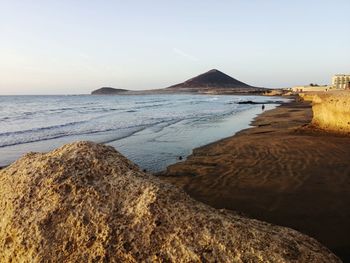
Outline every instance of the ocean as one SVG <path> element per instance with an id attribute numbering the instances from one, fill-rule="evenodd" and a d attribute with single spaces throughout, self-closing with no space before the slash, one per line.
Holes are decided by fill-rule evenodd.
<path id="1" fill-rule="evenodd" d="M 247 128 L 254 117 L 262 111 L 260 104 L 238 104 L 239 101 L 252 101 L 266 103 L 265 110 L 271 109 L 277 106 L 279 102 L 285 100 L 279 97 L 247 96 L 241 96 L 227 95 L 223 96 L 182 94 L 181 95 L 99 96 L 82 95 L 72 96 L 0 96 L 0 166 L 6 166 L 27 152 L 47 152 L 64 144 L 79 140 L 87 140 L 111 145 L 128 158 L 147 171 L 156 172 L 163 170 L 168 166 L 191 154 L 192 149 L 232 135 L 238 131 Z"/>

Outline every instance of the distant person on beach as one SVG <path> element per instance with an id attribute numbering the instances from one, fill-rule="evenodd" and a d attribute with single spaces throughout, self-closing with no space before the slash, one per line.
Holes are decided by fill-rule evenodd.
<path id="1" fill-rule="evenodd" d="M 264 111 L 265 107 L 264 103 L 262 106 L 262 111 Z"/>

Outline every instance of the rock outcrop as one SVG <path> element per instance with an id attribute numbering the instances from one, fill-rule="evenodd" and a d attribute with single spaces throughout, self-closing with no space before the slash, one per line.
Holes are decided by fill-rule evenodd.
<path id="1" fill-rule="evenodd" d="M 312 108 L 313 110 L 313 118 L 312 123 L 323 129 L 335 132 L 342 133 L 350 133 L 350 93 L 348 90 L 343 92 L 333 92 L 326 95 L 321 95 L 314 99 Z"/>
<path id="2" fill-rule="evenodd" d="M 137 166 L 110 147 L 87 142 L 69 144 L 47 154 L 32 153 L 28 154 L 0 172 L 0 262 L 197 262 L 339 262 L 338 258 L 315 240 L 296 231 L 251 219 L 223 210 L 217 210 L 193 200 L 181 190 L 139 170 Z"/>
<path id="3" fill-rule="evenodd" d="M 325 93 L 324 92 L 303 94 L 301 95 L 305 100 L 312 101 L 312 106 L 313 114 L 312 125 L 313 125 L 324 130 L 339 133 L 343 133 L 350 134 L 350 91 L 334 91 Z"/>

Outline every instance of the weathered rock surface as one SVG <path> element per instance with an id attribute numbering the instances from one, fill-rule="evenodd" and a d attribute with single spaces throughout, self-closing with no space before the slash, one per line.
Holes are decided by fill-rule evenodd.
<path id="1" fill-rule="evenodd" d="M 8 167 L 0 171 L 0 262 L 170 262 L 318 262 L 339 262 L 338 258 L 315 240 L 293 230 L 250 219 L 222 210 L 217 210 L 191 199 L 181 190 L 139 170 L 136 166 L 112 148 L 87 142 L 78 142 L 67 145 L 47 154 L 30 153 Z"/>
<path id="2" fill-rule="evenodd" d="M 350 91 L 338 91 L 336 92 L 332 92 L 315 95 L 313 98 L 313 104 L 312 108 L 313 112 L 313 117 L 312 124 L 326 130 L 339 133 L 350 133 Z"/>
<path id="3" fill-rule="evenodd" d="M 335 90 L 337 91 L 325 92 L 310 92 L 300 93 L 299 95 L 303 100 L 312 102 L 312 106 L 313 116 L 311 124 L 315 127 L 329 132 L 345 134 L 350 134 L 350 90 Z"/>

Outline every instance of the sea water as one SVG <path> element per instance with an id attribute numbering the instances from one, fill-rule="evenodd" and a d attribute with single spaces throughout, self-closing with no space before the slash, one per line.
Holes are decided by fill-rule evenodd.
<path id="1" fill-rule="evenodd" d="M 192 149 L 232 135 L 236 132 L 248 127 L 252 119 L 262 111 L 260 104 L 241 104 L 237 102 L 250 100 L 256 102 L 267 103 L 265 110 L 273 108 L 284 99 L 276 97 L 250 96 L 234 96 L 194 95 L 185 94 L 181 95 L 150 95 L 118 96 L 92 96 L 88 95 L 68 96 L 0 96 L 0 166 L 6 166 L 24 154 L 31 151 L 46 152 L 67 143 L 79 140 L 88 140 L 113 146 L 119 151 L 142 168 L 154 172 L 160 171 L 192 153 Z"/>

